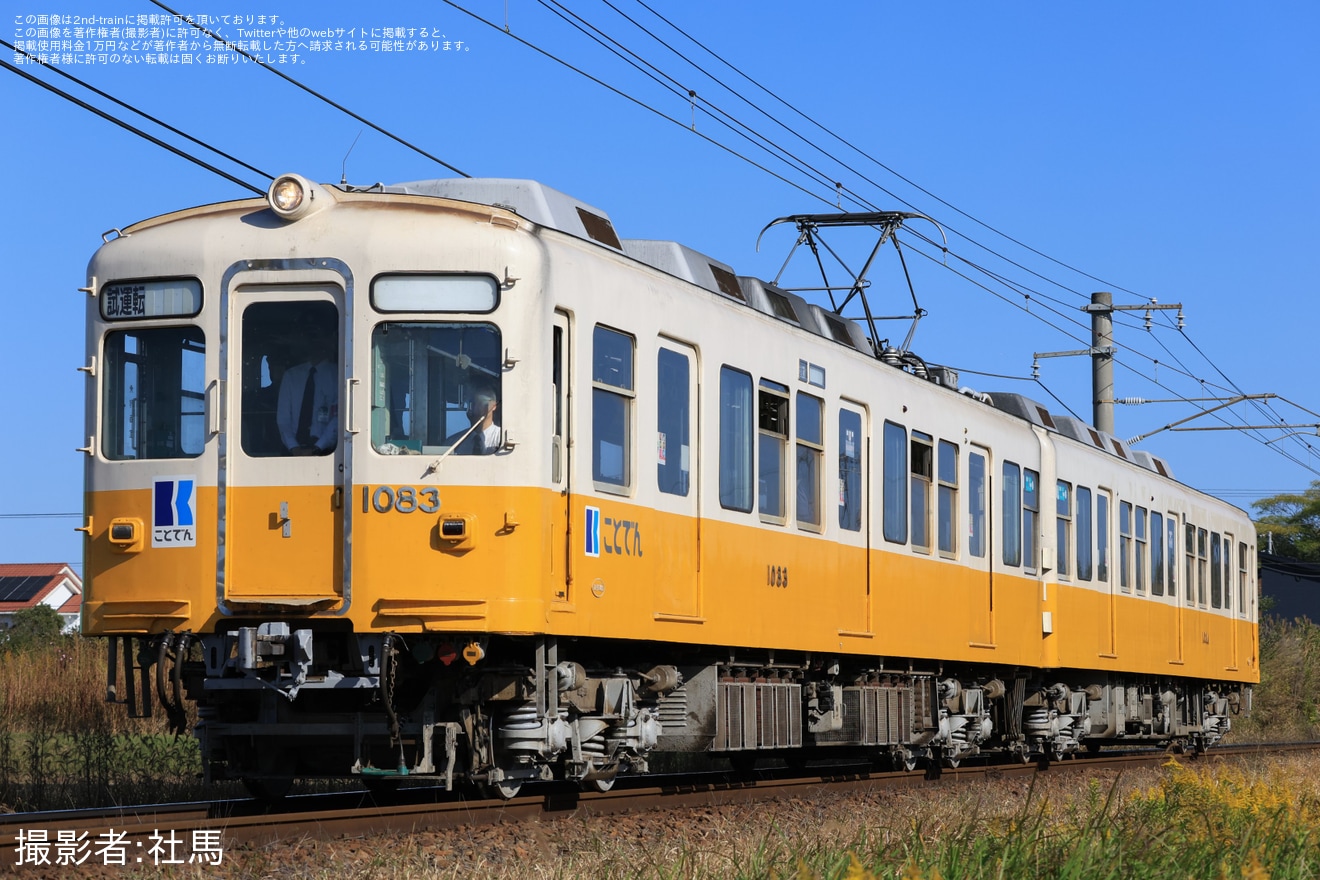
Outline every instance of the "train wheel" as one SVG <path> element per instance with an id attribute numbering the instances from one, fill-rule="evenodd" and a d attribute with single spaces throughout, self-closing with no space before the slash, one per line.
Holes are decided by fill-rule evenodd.
<path id="1" fill-rule="evenodd" d="M 612 789 L 616 780 L 616 776 L 612 775 L 607 778 L 603 777 L 587 780 L 584 784 L 592 790 L 602 793 L 606 793 Z"/>

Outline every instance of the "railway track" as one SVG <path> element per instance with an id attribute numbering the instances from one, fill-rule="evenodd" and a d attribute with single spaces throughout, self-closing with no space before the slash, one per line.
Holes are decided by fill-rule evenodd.
<path id="1" fill-rule="evenodd" d="M 283 841 L 369 836 L 384 833 L 405 833 L 502 822 L 544 821 L 562 817 L 622 814 L 651 809 L 684 809 L 905 787 L 975 784 L 977 780 L 1049 773 L 1092 772 L 1150 766 L 1177 757 L 1156 749 L 1088 756 L 1042 765 L 969 764 L 936 772 L 876 772 L 861 765 L 836 764 L 810 767 L 803 775 L 783 776 L 787 771 L 766 771 L 758 778 L 740 778 L 723 772 L 621 781 L 610 793 L 584 792 L 560 786 L 528 787 L 526 795 L 513 800 L 463 798 L 431 788 L 406 789 L 378 798 L 366 792 L 293 796 L 272 807 L 248 799 L 83 810 L 19 813 L 0 816 L 0 851 L 35 854 L 42 846 L 51 865 L 61 852 L 71 860 L 80 854 L 98 864 L 157 864 L 213 861 L 218 864 L 225 849 L 240 844 L 260 845 Z M 1316 750 L 1318 743 L 1223 746 L 1195 760 Z M 0 862 L 22 865 L 21 859 L 0 858 Z"/>

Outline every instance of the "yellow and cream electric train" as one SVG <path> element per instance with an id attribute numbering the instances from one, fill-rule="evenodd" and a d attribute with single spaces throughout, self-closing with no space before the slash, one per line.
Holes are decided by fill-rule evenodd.
<path id="1" fill-rule="evenodd" d="M 111 696 L 143 714 L 157 704 L 182 728 L 192 700 L 206 771 L 272 795 L 294 777 L 356 775 L 378 783 L 416 775 L 513 796 L 526 781 L 560 779 L 605 789 L 661 752 L 713 752 L 744 766 L 760 755 L 794 762 L 848 753 L 902 765 L 953 765 L 976 753 L 1048 759 L 1113 743 L 1162 743 L 1205 749 L 1224 735 L 1258 679 L 1255 532 L 1245 513 L 1176 482 L 1164 461 L 1021 396 L 959 390 L 954 372 L 875 348 L 861 326 L 671 241 L 621 240 L 604 212 L 533 181 L 456 179 L 357 189 L 316 184 L 290 173 L 259 198 L 194 208 L 133 224 L 100 247 L 88 266 L 85 634 L 109 637 Z"/>

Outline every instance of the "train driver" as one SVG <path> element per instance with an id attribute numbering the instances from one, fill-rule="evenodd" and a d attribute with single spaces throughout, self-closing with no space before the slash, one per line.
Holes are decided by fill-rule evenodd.
<path id="1" fill-rule="evenodd" d="M 478 385 L 473 390 L 467 409 L 467 414 L 471 427 L 446 438 L 445 446 L 459 444 L 453 453 L 463 455 L 485 455 L 497 452 L 501 445 L 501 428 L 495 421 L 495 414 L 498 407 L 497 395 L 490 385 Z"/>
<path id="2" fill-rule="evenodd" d="M 338 437 L 336 335 L 332 329 L 315 322 L 310 326 L 304 339 L 305 351 L 304 361 L 286 370 L 281 380 L 277 404 L 276 419 L 280 437 L 289 454 L 297 456 L 327 454 L 334 450 Z"/>

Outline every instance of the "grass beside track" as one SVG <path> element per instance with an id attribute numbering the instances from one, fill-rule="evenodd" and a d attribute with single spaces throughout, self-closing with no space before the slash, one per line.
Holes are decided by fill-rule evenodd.
<path id="1" fill-rule="evenodd" d="M 947 784 L 860 800 L 847 799 L 597 820 L 572 819 L 540 825 L 409 836 L 354 845 L 324 842 L 226 853 L 225 865 L 176 876 L 320 878 L 365 877 L 453 877 L 822 878 L 1078 878 L 1320 878 L 1320 760 L 1288 757 L 1250 764 L 1230 761 L 1178 764 L 1088 783 L 1069 776 L 1042 777 L 1032 786 L 1005 780 L 974 788 Z M 202 790 L 197 744 L 168 734 L 164 719 L 128 719 L 122 706 L 106 705 L 104 643 L 63 637 L 48 647 L 0 656 L 0 809 L 20 811 L 196 799 L 233 793 Z M 1320 626 L 1270 620 L 1261 627 L 1262 678 L 1251 717 L 1236 718 L 1232 739 L 1240 742 L 1320 739 Z M 115 869 L 115 877 L 135 876 L 132 869 Z"/>
<path id="2" fill-rule="evenodd" d="M 1250 880 L 1315 878 L 1320 870 L 1320 759 L 1303 752 L 1273 758 L 1204 760 L 1094 776 L 1060 773 L 965 784 L 950 779 L 937 785 L 747 805 L 663 811 L 626 816 L 579 817 L 350 840 L 306 841 L 228 850 L 220 866 L 117 872 L 115 877 L 210 877 L 297 880 L 482 877 L 494 880 L 605 878 L 684 880 L 775 878 L 805 880 L 1063 878 L 1087 880 L 1178 878 Z"/>

